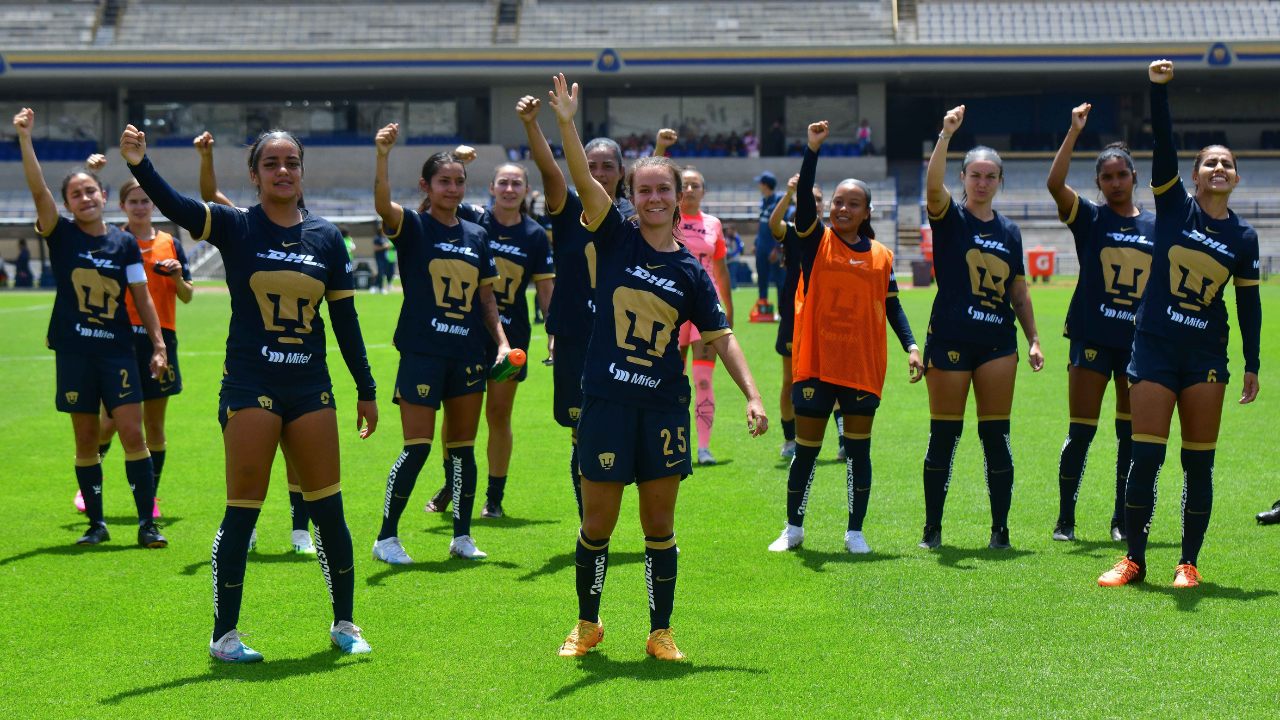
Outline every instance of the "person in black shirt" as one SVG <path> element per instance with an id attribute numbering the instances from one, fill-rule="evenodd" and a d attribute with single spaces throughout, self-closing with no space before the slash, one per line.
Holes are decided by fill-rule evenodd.
<path id="1" fill-rule="evenodd" d="M 93 546 L 109 539 L 102 508 L 102 473 L 99 453 L 100 405 L 115 419 L 125 455 L 126 475 L 133 491 L 138 519 L 138 543 L 146 547 L 162 548 L 168 545 L 151 518 L 154 504 L 153 469 L 142 428 L 142 382 L 134 352 L 134 335 L 124 296 L 127 287 L 154 348 L 148 365 L 152 378 L 159 378 L 167 369 L 167 354 L 156 309 L 147 288 L 147 279 L 139 246 L 132 235 L 104 222 L 105 194 L 96 176 L 88 170 L 73 171 L 64 178 L 61 188 L 64 206 L 74 217 L 72 221 L 60 215 L 53 195 L 46 184 L 30 138 L 36 114 L 26 107 L 14 117 L 26 180 L 37 209 L 36 230 L 49 245 L 51 269 L 56 279 L 56 295 L 45 344 L 57 354 L 57 410 L 71 414 L 76 450 L 75 470 L 90 527 L 76 544 Z"/>
<path id="2" fill-rule="evenodd" d="M 1047 186 L 1057 205 L 1059 217 L 1073 233 L 1081 273 L 1068 312 L 1063 334 L 1070 339 L 1069 390 L 1070 424 L 1059 462 L 1060 511 L 1052 536 L 1056 541 L 1074 541 L 1075 511 L 1090 444 L 1096 432 L 1102 402 L 1108 383 L 1114 378 L 1116 393 L 1116 431 L 1118 442 L 1114 504 L 1110 533 L 1113 541 L 1124 541 L 1124 494 L 1131 453 L 1132 426 L 1126 369 L 1130 360 L 1136 310 L 1150 277 L 1151 251 L 1154 240 L 1155 214 L 1135 206 L 1133 192 L 1137 181 L 1133 163 L 1123 142 L 1106 147 L 1095 162 L 1095 183 L 1106 201 L 1100 205 L 1082 197 L 1066 183 L 1072 150 L 1086 122 L 1091 106 L 1084 103 L 1073 110 L 1070 128 L 1050 170 Z"/>
<path id="3" fill-rule="evenodd" d="M 295 137 L 284 131 L 267 131 L 250 147 L 248 166 L 262 203 L 247 210 L 201 202 L 179 195 L 161 178 L 146 155 L 145 135 L 130 124 L 121 137 L 121 150 L 135 179 L 163 215 L 220 250 L 230 291 L 231 313 L 218 416 L 222 425 L 226 458 L 227 506 L 211 552 L 216 614 L 209 655 L 228 662 L 261 661 L 262 655 L 242 644 L 237 627 L 250 539 L 267 490 L 276 447 L 281 445 L 296 471 L 315 529 L 315 545 L 333 608 L 330 641 L 346 653 L 369 653 L 369 646 L 353 622 L 354 564 L 350 534 L 343 516 L 336 403 L 326 361 L 326 332 L 318 307 L 327 299 L 334 335 L 357 387 L 357 428 L 364 439 L 377 428 L 375 385 L 367 360 L 354 303 L 355 289 L 349 260 L 337 227 L 299 207 L 303 175 L 303 147 Z"/>
<path id="4" fill-rule="evenodd" d="M 579 420 L 583 402 L 582 381 L 586 351 L 594 322 L 597 273 L 597 252 L 592 234 L 582 227 L 579 219 L 582 211 L 580 191 L 570 190 L 537 121 L 541 101 L 526 95 L 517 105 L 516 111 L 525 127 L 532 156 L 541 174 L 546 205 L 552 227 L 551 241 L 557 276 L 557 281 L 546 318 L 545 328 L 553 344 L 554 417 L 557 423 L 571 430 L 570 472 L 580 519 L 582 515 L 581 477 L 577 439 Z M 608 137 L 597 137 L 585 145 L 590 176 L 603 188 L 624 217 L 635 215 L 635 209 L 621 192 L 625 171 L 620 147 Z"/>
<path id="5" fill-rule="evenodd" d="M 448 552 L 463 559 L 482 559 L 488 556 L 477 548 L 470 534 L 477 475 L 474 448 L 482 402 L 491 365 L 502 362 L 510 350 L 500 319 L 494 288 L 501 281 L 485 229 L 456 214 L 466 192 L 465 164 L 454 153 L 435 153 L 423 165 L 420 187 L 426 194 L 423 211 L 409 213 L 391 200 L 388 178 L 388 156 L 398 137 L 398 125 L 393 122 L 376 135 L 377 163 L 374 191 L 375 207 L 398 254 L 404 298 L 393 341 L 401 356 L 394 401 L 399 404 L 405 444 L 388 477 L 382 527 L 373 548 L 374 558 L 392 564 L 412 564 L 398 537 L 398 522 L 429 453 L 434 436 L 436 413 L 443 401 L 446 417 L 443 430 L 453 506 L 453 536 Z M 495 341 L 495 355 L 486 358 L 486 337 Z"/>
<path id="6" fill-rule="evenodd" d="M 966 402 L 972 384 L 977 407 L 979 437 L 982 443 L 992 520 L 990 548 L 1009 549 L 1008 517 L 1014 477 L 1009 435 L 1018 348 L 1014 319 L 1021 325 L 1029 345 L 1029 362 L 1033 371 L 1041 371 L 1044 361 L 1038 339 L 1031 300 L 1026 286 L 1021 233 L 1015 224 L 991 208 L 992 202 L 1003 179 L 1002 162 L 994 150 L 981 146 L 967 153 L 962 164 L 961 179 L 965 190 L 962 204 L 954 201 L 944 183 L 948 143 L 963 121 L 964 105 L 947 112 L 927 170 L 927 208 L 934 241 L 934 263 L 938 286 L 931 313 L 924 356 L 931 417 L 930 436 L 923 472 L 927 516 L 920 547 L 935 548 L 941 544 L 941 521 L 956 447 L 961 436 Z"/>
<path id="7" fill-rule="evenodd" d="M 25 238 L 20 238 L 18 242 L 18 254 L 15 260 L 14 288 L 33 286 L 33 279 L 30 269 L 30 252 Z"/>
<path id="8" fill-rule="evenodd" d="M 780 319 L 774 350 L 782 357 L 783 370 L 780 403 L 780 420 L 784 435 L 781 457 L 790 458 L 795 455 L 795 415 L 791 400 L 791 391 L 793 384 L 792 358 L 795 300 L 795 294 L 801 276 L 799 244 L 794 225 L 790 220 L 794 211 L 793 202 L 800 175 L 796 174 L 789 181 L 783 198 L 775 206 L 769 220 L 769 228 L 778 245 L 777 249 L 784 271 L 784 281 L 779 294 L 778 311 Z M 821 188 L 814 185 L 812 192 L 820 216 L 823 202 Z"/>
<path id="9" fill-rule="evenodd" d="M 570 171 L 581 198 L 580 222 L 592 233 L 596 255 L 596 315 L 582 378 L 584 401 L 579 427 L 582 476 L 583 520 L 575 551 L 580 620 L 558 652 L 562 657 L 583 656 L 603 638 L 598 608 L 608 563 L 608 542 L 618 518 L 623 491 L 628 483 L 637 483 L 641 524 L 646 536 L 646 583 L 649 590 L 650 632 L 646 651 L 662 660 L 683 660 L 670 631 L 678 552 L 674 535 L 675 502 L 681 480 L 691 472 L 689 417 L 690 388 L 678 347 L 677 329 L 686 321 L 692 321 L 747 397 L 747 423 L 753 437 L 766 432 L 767 418 L 744 357 L 732 333 L 713 283 L 700 262 L 677 239 L 682 174 L 671 158 L 646 156 L 633 164 L 625 188 L 638 213 L 628 220 L 594 176 L 573 122 L 580 99 L 576 83 L 571 92 L 562 74 L 556 78 L 551 105 L 556 111 Z"/>
<path id="10" fill-rule="evenodd" d="M 1133 423 L 1132 459 L 1127 479 L 1125 523 L 1129 553 L 1097 580 L 1100 586 L 1118 586 L 1146 579 L 1145 551 L 1156 500 L 1156 483 L 1165 455 L 1170 422 L 1176 407 L 1181 425 L 1183 478 L 1181 557 L 1174 570 L 1174 588 L 1196 587 L 1202 579 L 1196 565 L 1212 510 L 1215 451 L 1228 378 L 1228 312 L 1221 292 L 1233 278 L 1244 359 L 1244 376 L 1240 404 L 1249 404 L 1257 397 L 1261 319 L 1258 234 L 1253 227 L 1228 208 L 1231 193 L 1240 180 L 1234 153 L 1222 145 L 1211 145 L 1199 151 L 1193 164 L 1194 195 L 1186 193 L 1179 175 L 1167 86 L 1173 77 L 1173 62 L 1158 59 L 1149 66 L 1152 131 L 1155 144 L 1151 183 L 1155 197 L 1156 217 L 1150 281 L 1138 309 L 1129 373 Z"/>

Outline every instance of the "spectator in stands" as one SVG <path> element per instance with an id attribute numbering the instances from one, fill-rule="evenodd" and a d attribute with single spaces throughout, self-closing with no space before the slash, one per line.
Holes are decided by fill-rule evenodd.
<path id="1" fill-rule="evenodd" d="M 745 133 L 742 143 L 746 156 L 750 158 L 756 158 L 760 156 L 760 143 L 759 138 L 750 130 Z"/>
<path id="2" fill-rule="evenodd" d="M 782 122 L 779 118 L 773 122 L 770 128 L 768 138 L 769 142 L 767 147 L 768 151 L 767 154 L 773 156 L 780 156 L 784 154 L 786 132 Z"/>
<path id="3" fill-rule="evenodd" d="M 25 237 L 18 240 L 18 254 L 15 262 L 14 287 L 19 287 L 28 288 L 33 286 L 33 279 L 30 270 L 30 254 Z"/>
<path id="4" fill-rule="evenodd" d="M 728 156 L 729 150 L 729 146 L 723 134 L 718 134 L 711 145 L 713 155 L 722 157 L 724 156 Z"/>
<path id="5" fill-rule="evenodd" d="M 792 143 L 786 150 L 786 155 L 793 157 L 802 157 L 804 152 L 804 144 L 797 140 Z"/>
<path id="6" fill-rule="evenodd" d="M 871 155 L 875 153 L 875 149 L 871 142 L 871 128 L 868 120 L 864 118 L 861 123 L 856 132 L 855 139 L 855 144 L 858 149 L 860 155 Z"/>
<path id="7" fill-rule="evenodd" d="M 754 179 L 758 184 L 762 197 L 760 203 L 759 222 L 754 251 L 756 261 L 757 281 L 759 292 L 758 308 L 769 305 L 768 300 L 770 280 L 775 275 L 780 288 L 784 279 L 781 273 L 773 273 L 770 257 L 776 243 L 769 228 L 769 220 L 776 205 L 782 197 L 776 191 L 777 178 L 772 172 L 766 171 Z M 772 309 L 768 309 L 767 313 L 772 314 Z"/>

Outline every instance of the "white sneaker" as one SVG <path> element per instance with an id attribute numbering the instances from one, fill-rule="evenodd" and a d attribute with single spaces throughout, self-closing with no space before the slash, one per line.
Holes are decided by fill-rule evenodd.
<path id="1" fill-rule="evenodd" d="M 414 563 L 413 559 L 407 555 L 398 537 L 391 537 L 384 540 L 375 541 L 373 548 L 373 559 L 394 565 L 406 565 Z"/>
<path id="2" fill-rule="evenodd" d="M 767 548 L 774 552 L 781 552 L 796 548 L 802 544 L 804 537 L 804 532 L 803 527 L 794 526 L 789 523 L 785 525 L 782 535 Z"/>
<path id="3" fill-rule="evenodd" d="M 870 553 L 871 549 L 867 543 L 862 532 L 858 531 L 848 530 L 845 535 L 845 546 L 848 552 L 855 554 L 863 554 Z"/>
<path id="4" fill-rule="evenodd" d="M 796 450 L 796 442 L 793 440 L 789 440 L 784 442 L 781 448 L 780 456 L 784 458 L 790 458 L 794 457 Z"/>
<path id="5" fill-rule="evenodd" d="M 716 461 L 712 454 L 710 453 L 709 448 L 699 448 L 697 453 L 698 465 L 715 465 Z"/>
<path id="6" fill-rule="evenodd" d="M 449 550 L 450 555 L 456 556 L 465 559 L 476 560 L 485 559 L 488 555 L 477 548 L 472 537 L 468 535 L 453 538 L 450 545 Z"/>
<path id="7" fill-rule="evenodd" d="M 257 537 L 256 526 L 251 532 L 248 549 L 249 552 L 253 552 L 256 551 L 257 543 L 258 538 Z"/>
<path id="8" fill-rule="evenodd" d="M 377 294 L 381 291 L 375 286 L 370 286 L 368 292 L 371 294 Z"/>
<path id="9" fill-rule="evenodd" d="M 294 552 L 298 554 L 316 554 L 316 550 L 310 534 L 307 530 L 292 530 L 292 547 Z"/>
<path id="10" fill-rule="evenodd" d="M 371 648 L 361 635 L 362 630 L 349 621 L 344 620 L 330 626 L 330 635 L 332 644 L 346 654 L 366 654 L 371 652 Z"/>

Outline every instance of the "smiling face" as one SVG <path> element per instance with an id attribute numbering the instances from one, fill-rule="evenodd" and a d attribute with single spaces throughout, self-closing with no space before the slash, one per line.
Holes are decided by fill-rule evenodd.
<path id="1" fill-rule="evenodd" d="M 426 179 L 420 180 L 420 187 L 426 194 L 430 202 L 431 208 L 449 212 L 454 212 L 465 196 L 466 184 L 465 170 L 462 164 L 458 162 L 447 162 L 438 167 L 428 183 Z"/>
<path id="2" fill-rule="evenodd" d="M 680 206 L 683 213 L 690 215 L 696 215 L 700 209 L 700 204 L 706 193 L 703 179 L 700 173 L 694 170 L 684 170 L 682 174 L 683 193 L 681 199 Z"/>
<path id="3" fill-rule="evenodd" d="M 120 205 L 128 217 L 130 225 L 143 225 L 150 222 L 154 205 L 143 189 L 134 186 L 121 200 Z"/>
<path id="4" fill-rule="evenodd" d="M 490 188 L 491 193 L 495 199 L 495 205 L 500 208 L 519 211 L 528 193 L 528 185 L 526 173 L 519 167 L 508 165 L 499 167 Z"/>
<path id="5" fill-rule="evenodd" d="M 660 166 L 650 166 L 635 169 L 632 179 L 632 202 L 636 208 L 640 223 L 644 226 L 655 228 L 662 227 L 671 228 L 681 198 L 676 177 L 671 168 Z"/>
<path id="6" fill-rule="evenodd" d="M 1127 203 L 1132 200 L 1136 178 L 1135 174 L 1124 160 L 1120 158 L 1112 158 L 1103 163 L 1096 177 L 1096 184 L 1109 205 L 1119 205 Z"/>
<path id="7" fill-rule="evenodd" d="M 992 160 L 974 160 L 964 169 L 962 178 L 967 197 L 977 203 L 982 204 L 991 202 L 999 187 L 1002 176 L 1002 169 Z"/>
<path id="8" fill-rule="evenodd" d="M 864 190 L 851 182 L 840 183 L 833 194 L 829 216 L 829 220 L 834 231 L 843 237 L 851 237 L 857 234 L 858 228 L 870 217 L 870 205 Z"/>
<path id="9" fill-rule="evenodd" d="M 591 148 L 587 153 L 588 166 L 591 176 L 604 187 L 609 194 L 611 199 L 616 200 L 616 192 L 618 185 L 624 174 L 622 166 L 612 149 L 603 145 Z"/>
<path id="10" fill-rule="evenodd" d="M 1194 177 L 1197 192 L 1206 192 L 1210 194 L 1229 194 L 1239 182 L 1239 178 L 1234 154 L 1224 146 L 1208 146 L 1197 155 Z"/>
<path id="11" fill-rule="evenodd" d="M 265 142 L 259 153 L 254 170 L 251 171 L 251 181 L 258 187 L 260 199 L 264 202 L 296 202 L 302 191 L 302 159 L 300 149 L 294 143 L 284 139 L 272 139 Z"/>
<path id="12" fill-rule="evenodd" d="M 73 214 L 77 222 L 82 224 L 95 223 L 101 220 L 105 204 L 105 196 L 97 180 L 85 172 L 71 177 L 66 186 L 64 194 L 64 207 Z"/>

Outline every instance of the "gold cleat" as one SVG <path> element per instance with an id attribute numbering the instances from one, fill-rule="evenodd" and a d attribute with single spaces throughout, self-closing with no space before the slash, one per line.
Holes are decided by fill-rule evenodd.
<path id="1" fill-rule="evenodd" d="M 586 655 L 589 650 L 602 642 L 603 638 L 603 624 L 601 619 L 594 623 L 580 619 L 558 651 L 558 655 L 562 657 L 578 657 Z"/>
<path id="2" fill-rule="evenodd" d="M 649 636 L 646 648 L 648 654 L 660 660 L 682 660 L 687 657 L 675 646 L 672 630 L 668 628 L 653 631 Z"/>

